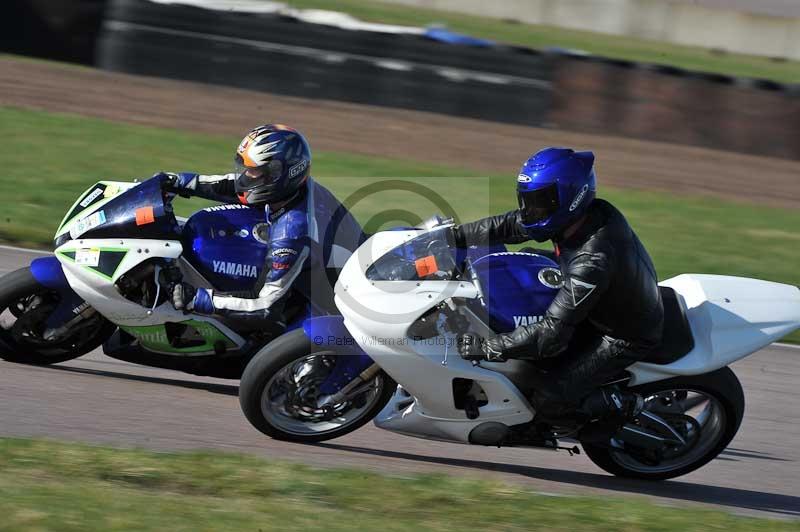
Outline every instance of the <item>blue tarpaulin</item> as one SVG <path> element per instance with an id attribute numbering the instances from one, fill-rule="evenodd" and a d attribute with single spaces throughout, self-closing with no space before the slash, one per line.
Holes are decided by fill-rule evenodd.
<path id="1" fill-rule="evenodd" d="M 495 42 L 488 40 L 461 34 L 454 32 L 442 27 L 428 27 L 423 34 L 426 38 L 446 43 L 466 46 L 485 47 L 495 46 Z"/>

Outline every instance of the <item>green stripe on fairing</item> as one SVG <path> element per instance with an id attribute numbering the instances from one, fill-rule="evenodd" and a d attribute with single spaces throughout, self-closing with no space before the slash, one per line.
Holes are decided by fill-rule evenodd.
<path id="1" fill-rule="evenodd" d="M 78 265 L 109 281 L 113 281 L 113 278 L 116 274 L 119 268 L 124 261 L 125 257 L 130 250 L 125 248 L 101 247 L 82 247 L 79 249 L 97 249 L 101 252 L 124 252 L 125 254 L 119 264 L 110 277 L 90 266 L 82 265 Z M 69 249 L 65 250 L 56 250 L 56 254 L 60 255 L 75 263 L 75 258 L 68 255 L 67 253 L 75 254 L 78 249 Z"/>
<path id="2" fill-rule="evenodd" d="M 78 219 L 97 210 L 119 195 L 119 194 L 132 188 L 135 184 L 126 182 L 108 181 L 101 181 L 96 183 L 82 193 L 67 211 L 65 216 L 57 230 L 54 239 L 69 231 L 69 227 Z M 68 220 L 67 217 L 79 204 L 82 199 L 99 185 L 104 185 L 107 187 L 114 184 L 120 188 L 117 193 L 85 208 L 78 212 Z"/>
<path id="3" fill-rule="evenodd" d="M 177 348 L 172 346 L 169 342 L 164 324 L 145 326 L 120 326 L 121 329 L 138 339 L 142 346 L 154 352 L 167 353 L 197 353 L 214 352 L 214 345 L 220 341 L 225 343 L 226 348 L 236 347 L 236 343 L 211 323 L 194 320 L 190 320 L 178 323 L 194 327 L 199 333 L 205 344 L 193 347 Z"/>

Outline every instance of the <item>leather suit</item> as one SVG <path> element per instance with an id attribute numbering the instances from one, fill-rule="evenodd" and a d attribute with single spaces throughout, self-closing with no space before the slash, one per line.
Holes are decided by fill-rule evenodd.
<path id="1" fill-rule="evenodd" d="M 550 396 L 557 395 L 566 403 L 574 403 L 632 363 L 643 358 L 660 345 L 663 326 L 663 308 L 654 266 L 648 254 L 622 214 L 608 202 L 596 198 L 592 203 L 582 224 L 569 238 L 560 238 L 555 241 L 555 254 L 564 277 L 564 283 L 541 321 L 486 339 L 486 350 L 499 353 L 499 358 L 517 358 L 543 362 L 552 369 L 545 382 Z M 530 240 L 519 218 L 519 210 L 456 227 L 456 242 L 461 247 L 473 244 L 520 243 Z"/>

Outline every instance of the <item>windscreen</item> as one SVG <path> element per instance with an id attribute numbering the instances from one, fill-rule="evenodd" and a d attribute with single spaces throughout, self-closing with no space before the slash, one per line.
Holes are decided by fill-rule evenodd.
<path id="1" fill-rule="evenodd" d="M 367 269 L 366 275 L 369 280 L 396 281 L 431 280 L 450 280 L 458 273 L 454 251 L 454 240 L 451 225 L 430 231 L 404 243 L 386 253 Z"/>
<path id="2" fill-rule="evenodd" d="M 162 180 L 158 177 L 153 177 L 108 199 L 104 203 L 98 195 L 94 209 L 88 209 L 63 225 L 61 235 L 56 238 L 56 245 L 61 245 L 70 239 L 85 238 L 117 238 L 172 239 L 179 235 L 180 231 L 170 204 L 165 201 L 162 185 Z M 69 232 L 62 232 L 68 228 Z"/>

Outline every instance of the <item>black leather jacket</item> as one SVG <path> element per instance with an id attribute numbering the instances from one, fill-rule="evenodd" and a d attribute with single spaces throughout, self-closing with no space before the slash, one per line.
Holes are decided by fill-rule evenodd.
<path id="1" fill-rule="evenodd" d="M 556 242 L 556 253 L 564 279 L 564 286 L 560 289 L 542 321 L 487 339 L 486 349 L 500 353 L 505 358 L 541 359 L 556 356 L 566 349 L 577 326 L 587 320 L 602 334 L 625 342 L 633 351 L 648 352 L 660 344 L 663 326 L 663 309 L 654 266 L 648 254 L 622 214 L 608 202 L 597 199 L 591 204 L 586 219 L 574 235 Z M 455 231 L 457 244 L 462 247 L 472 244 L 503 243 L 520 243 L 530 240 L 519 220 L 519 210 L 487 218 L 457 227 Z"/>

